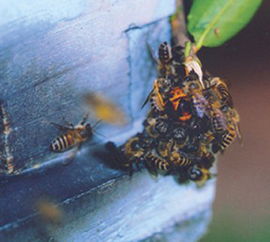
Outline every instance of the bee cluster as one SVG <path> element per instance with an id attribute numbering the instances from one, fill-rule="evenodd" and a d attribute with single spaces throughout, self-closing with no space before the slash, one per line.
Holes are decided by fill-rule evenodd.
<path id="1" fill-rule="evenodd" d="M 121 166 L 130 171 L 144 167 L 153 175 L 161 174 L 170 174 L 176 176 L 181 183 L 192 179 L 198 184 L 202 184 L 214 175 L 209 171 L 215 162 L 216 154 L 223 152 L 236 138 L 240 136 L 238 125 L 239 121 L 239 116 L 236 110 L 233 106 L 232 98 L 225 82 L 221 79 L 217 77 L 212 77 L 208 74 L 203 73 L 199 61 L 195 55 L 186 57 L 184 56 L 182 47 L 169 48 L 171 47 L 165 42 L 159 46 L 159 57 L 157 61 L 158 77 L 154 82 L 153 88 L 148 97 L 145 103 L 150 102 L 151 108 L 143 124 L 144 128 L 142 132 L 136 134 L 119 147 L 114 147 L 122 157 L 119 161 Z M 113 148 L 112 142 L 108 147 Z"/>

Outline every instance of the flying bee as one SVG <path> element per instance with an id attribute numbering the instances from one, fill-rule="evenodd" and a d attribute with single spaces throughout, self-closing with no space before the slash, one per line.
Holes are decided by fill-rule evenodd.
<path id="1" fill-rule="evenodd" d="M 60 224 L 63 218 L 63 212 L 61 208 L 51 201 L 47 199 L 43 198 L 41 199 L 39 199 L 36 204 L 36 208 L 38 212 L 41 219 L 48 223 L 53 224 Z"/>
<path id="2" fill-rule="evenodd" d="M 85 101 L 89 107 L 91 112 L 95 115 L 98 120 L 102 120 L 104 122 L 109 123 L 115 125 L 125 125 L 127 122 L 126 117 L 123 111 L 115 104 L 106 98 L 101 95 L 97 93 L 91 93 L 93 92 L 86 94 L 84 97 Z"/>
<path id="3" fill-rule="evenodd" d="M 50 145 L 50 149 L 54 152 L 62 152 L 72 148 L 77 147 L 79 148 L 82 143 L 92 138 L 93 134 L 93 130 L 92 126 L 88 123 L 86 123 L 88 116 L 85 116 L 79 124 L 75 126 L 72 124 L 68 124 L 68 126 L 63 126 L 55 123 L 51 123 L 59 129 L 65 132 L 65 133 L 61 135 L 54 139 Z"/>

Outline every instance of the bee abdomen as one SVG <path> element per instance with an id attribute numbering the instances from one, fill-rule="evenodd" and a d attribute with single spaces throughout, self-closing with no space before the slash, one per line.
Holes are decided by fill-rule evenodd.
<path id="1" fill-rule="evenodd" d="M 180 167 L 184 167 L 188 166 L 192 164 L 192 161 L 188 158 L 184 156 L 179 155 L 178 159 L 174 159 L 174 161 L 173 161 L 176 166 Z"/>
<path id="2" fill-rule="evenodd" d="M 222 141 L 220 145 L 222 150 L 226 149 L 227 148 L 232 144 L 236 137 L 236 132 L 235 134 L 234 130 L 230 130 L 232 131 L 229 131 L 225 134 L 224 135 Z"/>
<path id="3" fill-rule="evenodd" d="M 215 132 L 219 133 L 224 131 L 225 129 L 226 131 L 226 123 L 224 119 L 220 114 L 216 113 L 214 113 L 213 116 L 212 121 L 212 125 Z"/>
<path id="4" fill-rule="evenodd" d="M 217 89 L 220 95 L 220 96 L 222 103 L 224 103 L 230 106 L 231 107 L 233 107 L 233 103 L 232 98 L 227 87 L 223 84 L 219 83 L 221 84 L 218 84 Z"/>
<path id="5" fill-rule="evenodd" d="M 171 57 L 170 47 L 168 46 L 167 42 L 165 42 L 161 44 L 159 48 L 158 55 L 159 53 L 159 60 L 163 63 L 168 63 L 170 61 Z"/>
<path id="6" fill-rule="evenodd" d="M 58 137 L 53 140 L 50 146 L 51 150 L 56 152 L 60 152 L 67 149 L 72 147 L 75 143 L 71 136 L 66 134 L 67 135 L 63 135 Z"/>
<path id="7" fill-rule="evenodd" d="M 169 170 L 169 163 L 163 159 L 160 158 L 152 154 L 148 154 L 146 157 L 147 162 L 152 164 L 149 164 L 153 167 L 157 168 L 157 169 L 165 171 Z"/>

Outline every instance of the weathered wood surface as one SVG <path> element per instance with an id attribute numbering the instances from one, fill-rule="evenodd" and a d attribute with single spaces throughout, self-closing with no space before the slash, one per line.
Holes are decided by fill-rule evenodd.
<path id="1" fill-rule="evenodd" d="M 211 214 L 211 205 L 215 189 L 215 185 L 214 181 L 209 182 L 207 186 L 201 189 L 196 188 L 195 184 L 179 186 L 171 177 L 161 177 L 155 180 L 145 172 L 136 174 L 132 178 L 125 176 L 120 179 L 115 179 L 108 182 L 97 188 L 81 194 L 70 199 L 65 200 L 60 206 L 64 213 L 64 218 L 61 224 L 57 226 L 43 224 L 38 218 L 29 218 L 18 228 L 13 228 L 12 232 L 4 231 L 5 237 L 9 241 L 49 241 L 49 238 L 54 238 L 54 241 L 95 241 L 99 242 L 108 241 L 117 241 L 121 242 L 142 240 L 149 241 L 191 242 L 196 241 L 205 233 Z"/>
<path id="2" fill-rule="evenodd" d="M 157 184 L 150 180 L 147 174 L 138 175 L 130 181 L 126 177 L 119 180 L 124 174 L 108 168 L 93 156 L 94 142 L 104 142 L 109 139 L 120 143 L 140 129 L 140 121 L 148 110 L 140 108 L 150 89 L 155 76 L 155 68 L 148 51 L 147 43 L 155 50 L 161 41 L 170 40 L 170 30 L 169 17 L 174 11 L 175 5 L 174 0 L 105 0 L 101 1 L 69 0 L 33 2 L 27 0 L 15 1 L 1 3 L 0 14 L 0 95 L 12 132 L 7 136 L 3 131 L 3 113 L 0 122 L 0 167 L 4 168 L 6 145 L 12 155 L 12 163 L 19 174 L 0 174 L 0 240 L 27 241 L 38 235 L 32 219 L 35 209 L 33 205 L 38 198 L 44 195 L 51 197 L 64 206 L 68 217 L 63 226 L 51 235 L 60 241 L 92 241 L 87 239 L 97 238 L 93 241 L 117 241 L 122 236 L 124 241 L 142 239 L 154 233 L 158 233 L 174 215 L 178 213 L 180 222 L 196 215 L 197 210 L 186 206 L 193 205 L 208 214 L 213 199 L 214 183 L 199 191 L 191 185 L 182 187 L 167 178 L 161 178 Z M 121 128 L 103 124 L 97 130 L 107 138 L 85 144 L 72 163 L 63 167 L 67 155 L 50 153 L 48 145 L 60 132 L 50 125 L 51 121 L 61 123 L 63 117 L 71 122 L 77 123 L 87 111 L 82 103 L 82 95 L 90 91 L 97 91 L 114 100 L 125 112 L 129 119 L 129 124 Z M 140 197 L 141 193 L 149 197 L 149 205 L 158 215 L 162 210 L 163 199 L 168 198 L 176 210 L 168 210 L 166 216 L 160 215 L 160 223 L 150 222 L 145 228 L 145 232 L 133 231 L 134 227 L 148 212 L 141 203 L 148 204 Z M 142 209 L 140 219 L 133 222 L 130 214 L 124 210 L 125 206 L 133 207 L 132 196 L 136 201 L 133 210 Z M 109 191 L 101 196 L 99 187 L 94 188 L 113 179 Z M 185 200 L 176 207 L 175 193 L 179 201 L 182 196 L 190 200 Z M 102 240 L 103 233 L 98 229 L 105 230 L 108 240 Z M 116 223 L 113 233 L 109 228 L 112 223 Z M 207 223 L 208 219 L 202 219 L 203 228 Z M 109 221 L 110 213 L 115 214 L 114 219 Z M 120 215 L 125 217 L 117 223 Z M 150 197 L 156 197 L 152 203 Z M 123 232 L 116 232 L 121 227 Z M 116 214 L 119 209 L 123 212 Z M 141 229 L 145 226 L 142 222 Z M 189 215 L 185 217 L 187 211 Z"/>

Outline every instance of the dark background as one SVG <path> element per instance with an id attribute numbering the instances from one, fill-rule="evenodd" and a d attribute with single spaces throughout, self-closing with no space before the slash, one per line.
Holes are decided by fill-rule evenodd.
<path id="1" fill-rule="evenodd" d="M 270 131 L 270 24 L 270 1 L 264 1 L 262 5 L 248 26 L 235 37 L 220 48 L 204 48 L 199 55 L 206 68 L 213 74 L 229 80 L 231 92 L 234 100 L 235 105 L 241 116 L 241 121 L 240 126 L 243 137 L 243 144 L 236 143 L 227 150 L 224 155 L 220 155 L 218 168 L 219 170 L 216 199 L 214 206 L 214 217 L 207 236 L 202 241 L 270 241 Z"/>

